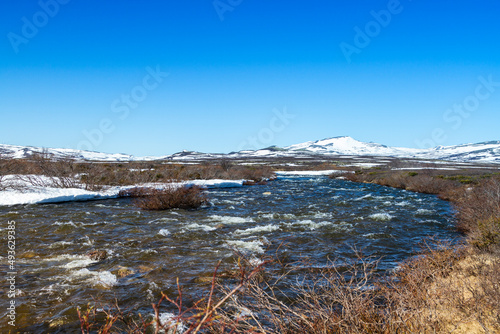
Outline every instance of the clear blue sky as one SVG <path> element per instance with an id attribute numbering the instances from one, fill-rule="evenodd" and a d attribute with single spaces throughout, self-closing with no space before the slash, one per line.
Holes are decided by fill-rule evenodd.
<path id="1" fill-rule="evenodd" d="M 415 147 L 456 144 L 500 139 L 500 6 L 497 0 L 459 1 L 404 0 L 398 1 L 322 0 L 302 1 L 236 0 L 172 1 L 20 0 L 0 3 L 0 143 L 49 147 L 86 148 L 98 151 L 139 155 L 164 155 L 185 149 L 209 152 L 224 152 L 275 145 L 284 146 L 311 140 L 343 135 L 393 146 Z"/>

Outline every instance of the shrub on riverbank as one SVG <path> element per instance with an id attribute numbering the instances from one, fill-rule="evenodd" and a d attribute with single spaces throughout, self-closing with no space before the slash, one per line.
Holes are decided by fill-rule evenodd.
<path id="1" fill-rule="evenodd" d="M 468 234 L 469 242 L 473 245 L 483 250 L 497 251 L 500 250 L 500 178 L 492 178 L 482 182 L 476 187 L 470 188 L 466 191 L 457 203 L 459 223 L 458 227 Z"/>
<path id="2" fill-rule="evenodd" d="M 176 208 L 185 209 L 194 209 L 199 207 L 208 202 L 207 199 L 201 188 L 197 186 L 187 187 L 177 187 L 172 186 L 162 189 L 137 188 L 128 195 L 137 198 L 134 202 L 135 205 L 144 210 L 164 210 Z"/>

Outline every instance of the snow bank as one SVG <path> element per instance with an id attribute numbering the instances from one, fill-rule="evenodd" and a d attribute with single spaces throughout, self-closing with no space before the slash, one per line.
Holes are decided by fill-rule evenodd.
<path id="1" fill-rule="evenodd" d="M 170 185 L 179 186 L 191 186 L 195 185 L 206 189 L 236 187 L 242 187 L 245 180 L 225 180 L 215 179 L 213 180 L 200 180 L 186 181 L 177 183 L 165 184 L 156 183 L 152 184 L 140 184 L 132 186 L 116 187 L 109 187 L 102 191 L 97 192 L 76 188 L 60 188 L 46 187 L 28 186 L 27 184 L 23 190 L 14 190 L 0 191 L 0 206 L 6 206 L 24 204 L 36 204 L 81 201 L 100 200 L 113 198 L 117 198 L 120 191 L 129 189 L 135 187 L 152 187 L 160 189 Z"/>
<path id="2" fill-rule="evenodd" d="M 70 188 L 67 189 L 55 188 L 32 187 L 23 192 L 15 190 L 1 191 L 0 194 L 0 205 L 33 204 L 52 203 L 74 201 L 84 201 L 93 200 L 114 198 L 118 197 L 118 191 L 93 192 L 82 189 Z"/>

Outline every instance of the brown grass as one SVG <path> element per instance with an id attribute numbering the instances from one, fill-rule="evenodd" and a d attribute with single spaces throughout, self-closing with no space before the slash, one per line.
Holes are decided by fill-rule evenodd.
<path id="1" fill-rule="evenodd" d="M 385 186 L 407 190 L 421 193 L 441 195 L 444 196 L 454 189 L 464 188 L 462 184 L 453 180 L 449 180 L 437 177 L 429 174 L 412 172 L 389 171 L 377 172 L 356 171 L 355 173 L 349 173 L 345 175 L 345 178 L 351 181 L 373 183 Z"/>
<path id="2" fill-rule="evenodd" d="M 5 176 L 11 174 L 11 168 L 10 159 L 8 159 L 0 153 L 0 191 L 4 190 L 6 189 L 6 185 L 4 182 Z"/>
<path id="3" fill-rule="evenodd" d="M 471 244 L 481 249 L 500 250 L 500 178 L 491 178 L 484 181 L 477 186 L 466 190 L 463 195 L 457 203 L 459 222 L 459 228 L 468 233 L 469 240 Z"/>

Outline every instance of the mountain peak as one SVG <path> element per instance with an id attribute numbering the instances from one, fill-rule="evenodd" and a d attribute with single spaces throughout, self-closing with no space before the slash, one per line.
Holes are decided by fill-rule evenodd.
<path id="1" fill-rule="evenodd" d="M 124 154 L 113 154 L 65 149 L 46 149 L 31 147 L 0 144 L 0 156 L 5 156 L 13 158 L 26 158 L 37 152 L 47 152 L 55 158 L 74 158 L 83 160 L 104 161 L 137 161 L 171 159 L 176 160 L 193 160 L 221 158 L 290 157 L 303 157 L 307 155 L 344 156 L 372 156 L 406 158 L 461 161 L 470 161 L 488 163 L 500 163 L 500 141 L 489 141 L 480 143 L 451 146 L 440 146 L 428 149 L 422 149 L 395 147 L 390 147 L 376 143 L 370 143 L 362 142 L 348 136 L 337 136 L 293 145 L 283 148 L 272 146 L 265 149 L 254 151 L 249 150 L 224 154 L 206 153 L 187 151 L 179 152 L 170 156 L 156 157 L 135 157 Z"/>

